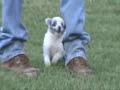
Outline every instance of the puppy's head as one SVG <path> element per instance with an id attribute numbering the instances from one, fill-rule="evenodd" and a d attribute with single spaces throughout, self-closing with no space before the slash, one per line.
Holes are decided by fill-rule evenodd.
<path id="1" fill-rule="evenodd" d="M 46 18 L 45 21 L 48 26 L 49 30 L 54 34 L 63 34 L 65 30 L 66 27 L 63 19 L 59 17 L 55 17 L 53 18 Z"/>

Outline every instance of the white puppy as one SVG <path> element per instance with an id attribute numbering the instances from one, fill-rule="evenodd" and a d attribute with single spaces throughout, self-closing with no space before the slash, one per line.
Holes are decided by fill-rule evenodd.
<path id="1" fill-rule="evenodd" d="M 43 49 L 44 60 L 45 66 L 49 66 L 52 64 L 50 63 L 56 64 L 58 61 L 59 60 L 63 57 L 63 52 L 64 54 L 62 41 L 63 39 L 63 34 L 65 30 L 65 24 L 62 18 L 58 17 L 53 17 L 55 18 L 47 18 L 46 17 L 45 22 L 48 26 L 48 29 L 46 33 L 44 38 Z"/>

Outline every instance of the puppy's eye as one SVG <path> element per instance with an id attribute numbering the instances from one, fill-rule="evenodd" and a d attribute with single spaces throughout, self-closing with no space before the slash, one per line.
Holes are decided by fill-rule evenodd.
<path id="1" fill-rule="evenodd" d="M 53 21 L 52 26 L 56 26 L 56 24 L 58 23 L 54 22 Z"/>
<path id="2" fill-rule="evenodd" d="M 66 29 L 66 25 L 62 23 L 62 27 L 65 29 Z"/>
<path id="3" fill-rule="evenodd" d="M 64 29 L 66 29 L 66 25 L 64 23 Z"/>

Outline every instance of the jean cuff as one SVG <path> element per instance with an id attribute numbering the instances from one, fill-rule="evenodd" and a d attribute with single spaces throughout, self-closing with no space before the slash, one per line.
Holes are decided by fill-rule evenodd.
<path id="1" fill-rule="evenodd" d="M 86 59 L 86 54 L 83 52 L 78 52 L 80 53 L 76 53 L 70 56 L 69 55 L 67 59 L 66 57 L 65 65 L 67 65 L 73 58 L 78 57 L 82 57 L 85 61 Z"/>
<path id="2" fill-rule="evenodd" d="M 7 61 L 16 56 L 20 54 L 25 54 L 25 52 L 21 51 L 17 51 L 15 52 L 14 52 L 7 57 L 8 58 L 3 58 L 1 61 L 2 63 Z"/>

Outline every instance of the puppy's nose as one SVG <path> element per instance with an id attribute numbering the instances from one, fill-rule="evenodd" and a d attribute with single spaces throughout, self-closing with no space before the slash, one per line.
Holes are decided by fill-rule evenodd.
<path id="1" fill-rule="evenodd" d="M 60 25 L 58 28 L 58 31 L 62 30 L 61 29 Z"/>

